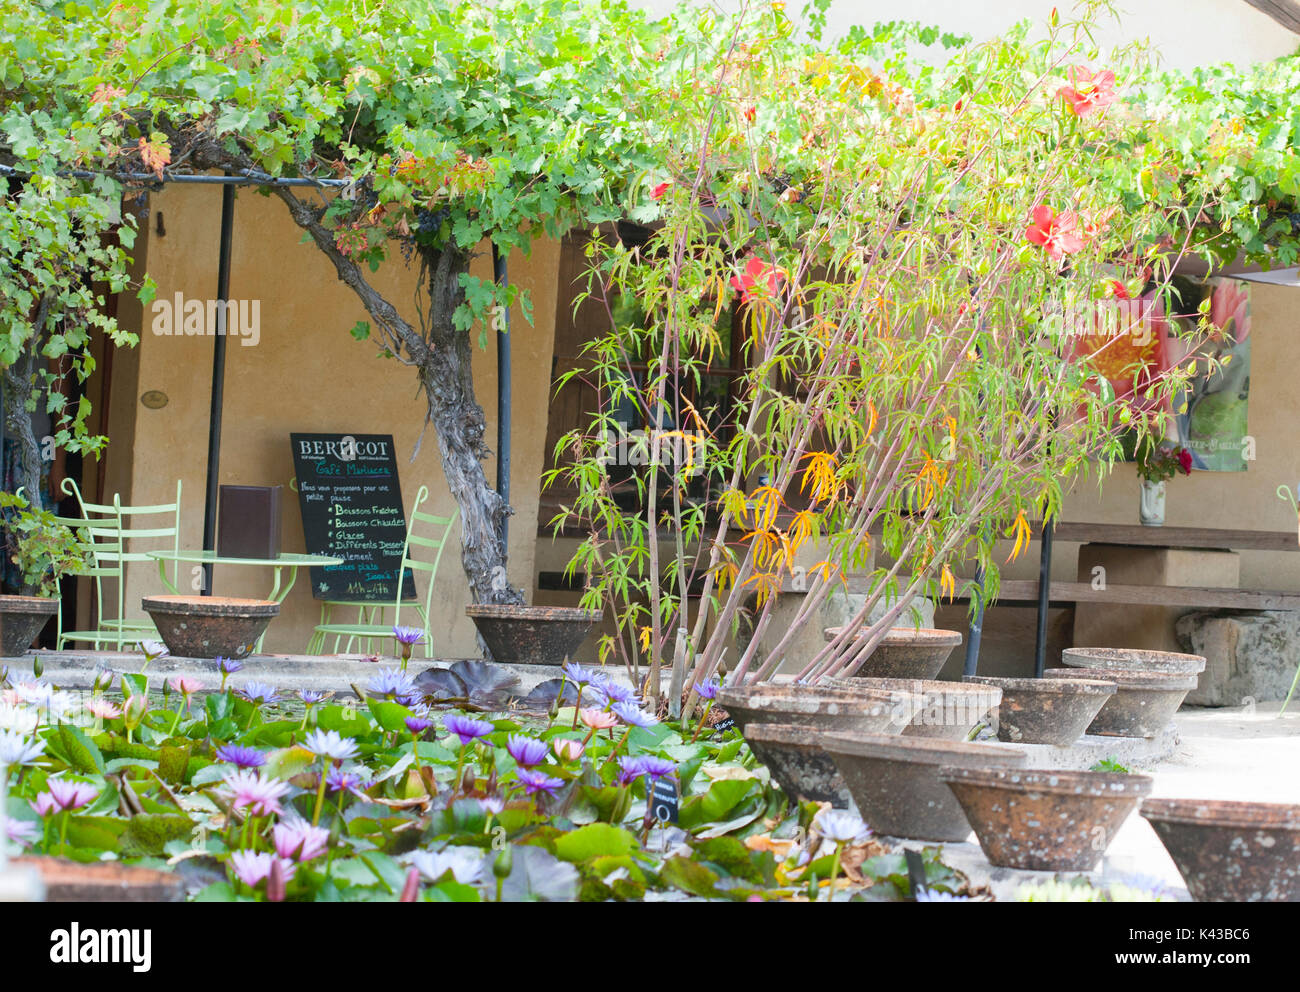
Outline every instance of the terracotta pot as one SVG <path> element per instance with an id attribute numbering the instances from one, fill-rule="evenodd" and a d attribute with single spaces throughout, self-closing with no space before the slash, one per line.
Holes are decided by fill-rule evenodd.
<path id="1" fill-rule="evenodd" d="M 1198 685 L 1196 675 L 1186 675 L 1109 670 L 1068 668 L 1046 670 L 1043 675 L 1048 678 L 1110 681 L 1116 685 L 1116 693 L 1106 701 L 1086 731 L 1095 735 L 1152 738 L 1164 730 L 1188 693 Z"/>
<path id="2" fill-rule="evenodd" d="M 1002 690 L 1002 698 L 998 708 L 998 739 L 1012 743 L 1050 744 L 1064 747 L 1073 744 L 1083 733 L 1116 689 L 1113 682 L 1079 679 L 1046 679 L 967 676 L 964 681 L 997 687 Z"/>
<path id="3" fill-rule="evenodd" d="M 225 657 L 239 659 L 247 657 L 280 609 L 279 603 L 268 600 L 237 598 L 165 595 L 144 598 L 141 605 L 151 617 L 170 653 L 178 657 L 206 658 Z"/>
<path id="4" fill-rule="evenodd" d="M 916 697 L 916 714 L 902 733 L 906 737 L 919 737 L 966 742 L 975 726 L 1000 702 L 1002 691 L 997 687 L 939 680 L 864 678 L 826 679 L 821 684 L 836 687 L 866 687 L 897 692 L 906 692 Z"/>
<path id="5" fill-rule="evenodd" d="M 1204 800 L 1154 798 L 1144 800 L 1139 813 L 1148 820 L 1178 868 L 1194 900 L 1205 902 L 1300 902 L 1300 805 Z"/>
<path id="6" fill-rule="evenodd" d="M 899 734 L 914 716 L 915 700 L 907 693 L 865 689 L 849 689 L 798 684 L 764 683 L 752 686 L 725 687 L 718 692 L 717 702 L 735 722 L 743 735 L 750 724 L 774 723 L 797 726 L 820 732 L 837 731 L 884 734 Z"/>
<path id="7" fill-rule="evenodd" d="M 37 868 L 46 887 L 46 902 L 182 902 L 185 896 L 185 881 L 178 873 L 111 862 L 82 863 L 63 858 L 40 856 L 26 856 L 13 859 L 13 864 Z"/>
<path id="8" fill-rule="evenodd" d="M 534 607 L 511 605 L 479 604 L 466 607 L 466 615 L 471 618 L 496 662 L 559 666 L 572 657 L 602 617 L 601 611 L 562 607 Z"/>
<path id="9" fill-rule="evenodd" d="M 18 657 L 24 655 L 50 619 L 59 611 L 60 599 L 34 596 L 0 595 L 0 655 L 7 657 Z"/>
<path id="10" fill-rule="evenodd" d="M 1062 650 L 1062 664 L 1067 667 L 1190 675 L 1197 675 L 1206 669 L 1206 659 L 1199 655 L 1139 649 L 1085 647 Z"/>
<path id="11" fill-rule="evenodd" d="M 994 744 L 979 744 L 912 738 L 835 733 L 822 735 L 823 744 L 836 763 L 861 816 L 877 833 L 889 836 L 930 840 L 964 841 L 972 831 L 964 811 L 939 776 L 940 767 L 1022 767 L 1028 762 L 1024 752 Z"/>
<path id="12" fill-rule="evenodd" d="M 1058 770 L 1024 770 L 994 768 L 946 767 L 939 772 L 963 808 L 991 865 L 1029 870 L 1068 871 L 1089 871 L 1095 868 L 1118 830 L 1143 796 L 1149 794 L 1154 780 L 1144 775 Z"/>
<path id="13" fill-rule="evenodd" d="M 768 723 L 753 723 L 745 729 L 744 735 L 754 754 L 771 772 L 777 783 L 788 796 L 804 801 L 829 802 L 838 809 L 850 806 L 850 796 L 834 759 L 822 746 L 826 735 L 799 726 Z"/>
<path id="14" fill-rule="evenodd" d="M 936 678 L 954 648 L 962 643 L 962 634 L 956 631 L 923 628 L 895 627 L 886 633 L 871 654 L 855 672 L 853 677 L 915 679 L 931 680 Z M 834 627 L 823 631 L 828 642 L 838 636 L 842 628 Z M 852 651 L 854 641 L 850 641 L 843 650 L 844 654 Z M 856 635 L 855 640 L 867 637 L 865 631 Z"/>

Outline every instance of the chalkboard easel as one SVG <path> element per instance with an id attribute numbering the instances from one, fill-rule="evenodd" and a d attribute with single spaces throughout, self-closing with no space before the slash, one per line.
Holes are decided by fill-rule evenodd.
<path id="1" fill-rule="evenodd" d="M 342 565 L 311 568 L 313 598 L 337 602 L 395 602 L 398 590 L 398 572 L 407 530 L 392 435 L 291 433 L 291 442 L 307 551 L 343 559 Z M 413 571 L 408 568 L 402 586 L 403 601 L 416 599 Z"/>

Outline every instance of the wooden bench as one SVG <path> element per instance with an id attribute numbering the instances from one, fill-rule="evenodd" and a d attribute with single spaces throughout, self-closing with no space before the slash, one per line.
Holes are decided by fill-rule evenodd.
<path id="1" fill-rule="evenodd" d="M 1058 522 L 1037 528 L 1037 537 L 1042 543 L 1039 580 L 1010 580 L 1001 583 L 997 599 L 989 605 L 1035 606 L 1038 614 L 1034 656 L 1035 674 L 1041 676 L 1045 661 L 1047 609 L 1051 606 L 1069 606 L 1081 603 L 1107 603 L 1199 608 L 1226 608 L 1248 610 L 1300 610 L 1300 593 L 1254 589 L 1110 584 L 1095 589 L 1090 582 L 1050 582 L 1052 547 L 1055 539 L 1072 543 L 1188 549 L 1300 552 L 1300 541 L 1295 531 L 1268 531 Z M 966 674 L 976 673 L 983 622 L 982 609 L 972 620 L 965 665 Z"/>

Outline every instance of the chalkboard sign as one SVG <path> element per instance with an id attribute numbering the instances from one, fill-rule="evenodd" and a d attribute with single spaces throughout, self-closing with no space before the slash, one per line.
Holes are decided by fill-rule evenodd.
<path id="1" fill-rule="evenodd" d="M 307 551 L 343 559 L 344 565 L 311 568 L 312 593 L 315 599 L 346 602 L 395 600 L 397 593 L 398 569 L 407 530 L 392 435 L 292 434 L 291 439 Z M 403 588 L 403 600 L 417 598 L 412 572 L 408 568 Z"/>

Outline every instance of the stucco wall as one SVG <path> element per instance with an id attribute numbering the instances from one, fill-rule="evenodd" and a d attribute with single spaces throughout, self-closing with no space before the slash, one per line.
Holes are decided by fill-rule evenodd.
<path id="1" fill-rule="evenodd" d="M 1101 19 L 1094 40 L 1104 50 L 1138 41 L 1148 42 L 1159 54 L 1163 66 L 1182 69 L 1218 62 L 1248 63 L 1271 59 L 1294 52 L 1300 39 L 1242 0 L 1117 0 L 1118 21 L 1106 16 Z M 828 13 L 828 36 L 843 35 L 852 26 L 907 19 L 980 39 L 991 37 L 1026 19 L 1042 25 L 1056 6 L 1065 17 L 1074 7 L 1068 0 L 916 0 L 901 5 L 890 0 L 834 0 Z M 673 8 L 677 0 L 633 0 L 634 5 L 661 12 Z M 785 9 L 797 20 L 805 4 L 800 0 L 791 0 Z M 721 0 L 720 7 L 734 10 L 739 0 Z"/>
<path id="2" fill-rule="evenodd" d="M 421 483 L 432 490 L 429 512 L 450 513 L 455 507 L 443 478 L 436 436 L 430 427 L 415 461 L 409 461 L 424 421 L 425 404 L 412 369 L 378 357 L 375 343 L 354 341 L 348 331 L 367 314 L 315 246 L 299 243 L 300 234 L 281 203 L 245 189 L 236 198 L 230 298 L 260 301 L 260 342 L 252 347 L 228 341 L 220 479 L 223 484 L 284 485 L 283 550 L 305 551 L 297 497 L 287 486 L 293 473 L 289 432 L 393 433 L 405 499 L 408 505 Z M 115 437 L 108 456 L 110 478 L 120 480 L 122 463 L 129 465 L 132 502 L 153 503 L 169 499 L 178 476 L 184 481 L 182 546 L 201 547 L 213 338 L 155 336 L 148 311 L 143 316 L 133 396 L 115 389 L 113 405 L 135 404 L 135 434 Z M 538 488 L 546 423 L 558 252 L 552 243 L 539 243 L 530 258 L 510 258 L 511 280 L 532 294 L 537 326 L 514 314 L 512 502 L 519 511 L 510 528 L 510 581 L 532 590 Z M 171 187 L 150 198 L 149 234 L 137 249 L 164 300 L 176 293 L 204 301 L 215 294 L 221 194 L 215 187 Z M 435 649 L 444 658 L 476 655 L 474 629 L 462 612 L 469 599 L 455 541 L 444 557 L 434 596 Z M 303 575 L 270 630 L 266 648 L 272 652 L 303 651 L 319 613 Z M 371 277 L 376 288 L 412 317 L 418 272 L 397 258 Z M 262 569 L 225 567 L 218 569 L 214 586 L 218 595 L 263 596 L 269 591 L 271 575 Z M 495 448 L 496 378 L 495 339 L 486 351 L 475 351 L 475 390 L 487 413 L 490 444 Z M 128 580 L 128 603 L 163 589 L 149 566 L 135 566 Z M 145 409 L 139 397 L 150 389 L 164 392 L 169 400 L 162 410 Z M 491 278 L 489 255 L 475 259 L 474 275 Z M 155 233 L 158 212 L 164 216 L 165 237 Z M 495 463 L 484 464 L 489 479 L 495 479 Z M 128 423 L 117 408 L 112 422 Z"/>

